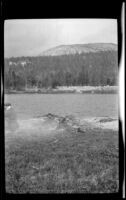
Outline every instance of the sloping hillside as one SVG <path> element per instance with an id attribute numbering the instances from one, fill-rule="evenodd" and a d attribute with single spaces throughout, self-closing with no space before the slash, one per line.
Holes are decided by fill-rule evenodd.
<path id="1" fill-rule="evenodd" d="M 93 53 L 97 52 L 102 51 L 117 51 L 117 45 L 110 43 L 93 43 L 91 44 L 83 44 L 67 45 L 62 45 L 55 47 L 43 52 L 43 53 L 39 55 L 44 56 L 56 56 L 64 55 L 77 54 L 95 52 Z"/>

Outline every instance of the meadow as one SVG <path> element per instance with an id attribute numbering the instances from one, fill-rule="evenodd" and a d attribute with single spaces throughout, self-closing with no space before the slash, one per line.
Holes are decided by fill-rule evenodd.
<path id="1" fill-rule="evenodd" d="M 10 135 L 8 141 L 6 136 L 5 142 L 6 186 L 6 192 L 9 193 L 111 193 L 118 192 L 119 186 L 118 168 L 119 164 L 118 151 L 118 132 L 115 130 L 111 130 L 96 128 L 89 128 L 89 127 L 82 131 L 76 131 L 68 127 L 63 131 L 44 137 L 40 134 L 33 138 L 25 139 L 27 138 L 20 135 L 14 137 Z"/>

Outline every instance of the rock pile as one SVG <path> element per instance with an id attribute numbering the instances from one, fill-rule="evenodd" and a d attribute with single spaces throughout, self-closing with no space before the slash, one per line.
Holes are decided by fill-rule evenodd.
<path id="1" fill-rule="evenodd" d="M 79 132 L 83 132 L 85 131 L 83 126 L 81 124 L 80 126 L 79 119 L 75 117 L 72 115 L 68 115 L 64 117 L 56 115 L 49 113 L 48 114 L 43 116 L 45 118 L 50 120 L 54 120 L 57 121 L 57 129 L 70 129 L 72 131 Z"/>

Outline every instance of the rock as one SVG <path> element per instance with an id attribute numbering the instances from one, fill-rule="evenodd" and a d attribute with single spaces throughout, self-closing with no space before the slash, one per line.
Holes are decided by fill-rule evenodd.
<path id="1" fill-rule="evenodd" d="M 53 119 L 58 118 L 58 116 L 50 113 L 47 114 L 42 117 L 45 117 L 49 119 Z"/>
<path id="2" fill-rule="evenodd" d="M 108 118 L 102 118 L 104 119 L 100 119 L 99 122 L 102 123 L 114 121 L 116 119 Z"/>
<path id="3" fill-rule="evenodd" d="M 83 127 L 79 127 L 81 126 L 79 121 L 76 117 L 72 115 L 68 115 L 64 117 L 60 116 L 50 113 L 47 114 L 43 116 L 43 117 L 47 119 L 47 120 L 51 120 L 51 121 L 55 120 L 57 124 L 57 129 L 69 129 L 67 130 L 74 132 L 72 133 L 83 132 L 81 133 L 85 132 L 85 131 Z"/>
<path id="4" fill-rule="evenodd" d="M 59 118 L 59 124 L 63 124 L 68 122 L 67 121 L 65 117 L 61 117 L 63 118 Z"/>
<path id="5" fill-rule="evenodd" d="M 80 128 L 80 127 L 76 130 L 79 132 L 84 133 L 85 131 Z"/>

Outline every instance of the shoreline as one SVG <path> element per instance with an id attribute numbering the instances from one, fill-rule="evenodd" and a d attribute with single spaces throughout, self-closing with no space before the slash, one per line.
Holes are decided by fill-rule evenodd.
<path id="1" fill-rule="evenodd" d="M 50 88 L 32 88 L 31 90 L 31 88 L 23 90 L 6 90 L 5 88 L 5 94 L 72 94 L 70 93 L 75 94 L 79 94 L 77 93 L 82 94 L 118 94 L 118 86 L 68 86 L 70 87 L 64 86 L 58 86 L 58 87 L 54 89 Z"/>
<path id="2" fill-rule="evenodd" d="M 93 129 L 91 130 L 100 129 L 117 131 L 118 129 L 118 118 L 112 117 L 107 117 L 109 116 L 103 117 L 77 117 L 73 115 L 69 115 L 63 116 L 57 115 L 50 113 L 49 113 L 45 115 L 32 117 L 28 119 L 22 119 L 16 118 L 12 120 L 11 121 L 9 116 L 6 116 L 6 122 L 9 126 L 7 127 L 14 132 L 14 129 L 16 132 L 23 131 L 30 131 L 31 134 L 34 130 L 37 134 L 37 132 L 44 132 L 48 133 L 60 131 L 64 131 L 68 129 L 72 131 L 73 130 L 76 132 L 83 132 L 86 130 Z"/>

